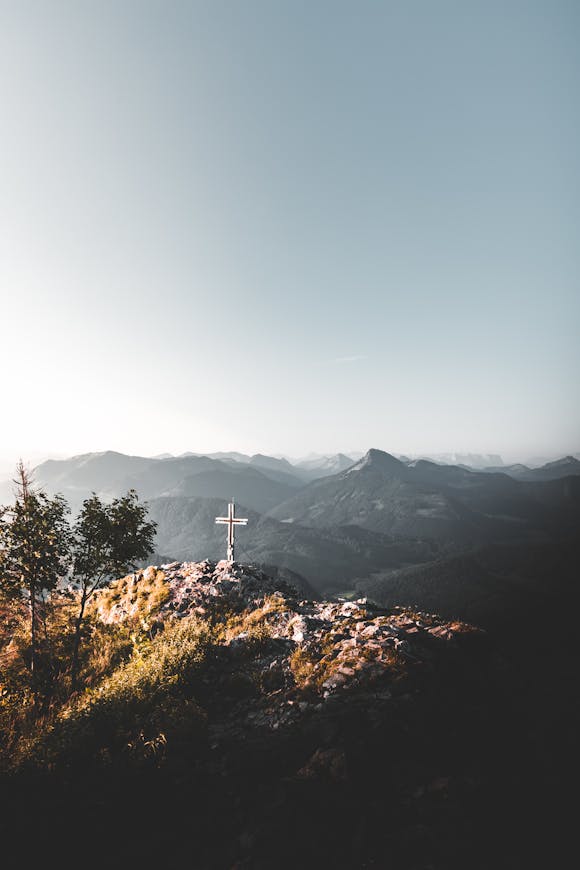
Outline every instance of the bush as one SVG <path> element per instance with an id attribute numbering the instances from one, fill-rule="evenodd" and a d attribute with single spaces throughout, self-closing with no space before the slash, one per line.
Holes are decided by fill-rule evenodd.
<path id="1" fill-rule="evenodd" d="M 289 663 L 295 682 L 299 687 L 304 688 L 314 683 L 313 679 L 320 657 L 313 654 L 313 651 L 304 647 L 297 647 L 289 658 Z"/>
<path id="2" fill-rule="evenodd" d="M 124 755 L 134 760 L 155 757 L 167 755 L 173 740 L 192 739 L 201 734 L 204 724 L 204 714 L 194 698 L 197 675 L 213 649 L 213 639 L 206 624 L 188 621 L 170 626 L 154 638 L 135 647 L 132 657 L 94 688 L 88 689 L 79 697 L 62 708 L 44 731 L 31 739 L 22 741 L 15 759 L 15 767 L 39 766 L 51 769 L 93 762 L 105 763 Z"/>

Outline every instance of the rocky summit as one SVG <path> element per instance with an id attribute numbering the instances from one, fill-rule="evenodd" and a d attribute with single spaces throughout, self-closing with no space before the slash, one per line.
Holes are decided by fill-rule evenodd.
<path id="1" fill-rule="evenodd" d="M 203 710 L 203 724 L 185 753 L 181 734 L 160 726 L 144 735 L 164 787 L 164 808 L 195 840 L 196 868 L 387 867 L 420 868 L 487 867 L 491 845 L 509 850 L 510 834 L 519 827 L 517 813 L 503 814 L 514 796 L 513 736 L 505 719 L 510 704 L 500 665 L 485 633 L 472 625 L 405 608 L 378 609 L 365 599 L 306 601 L 291 587 L 250 566 L 205 560 L 201 562 L 172 562 L 133 573 L 102 593 L 97 604 L 99 618 L 111 624 L 138 620 L 153 635 L 194 620 L 212 626 L 217 639 L 196 682 L 195 701 Z M 185 860 L 187 849 L 179 830 L 171 835 L 172 860 Z"/>
<path id="2" fill-rule="evenodd" d="M 208 870 L 260 870 L 306 868 L 429 870 L 485 870 L 533 866 L 547 842 L 552 855 L 558 844 L 545 834 L 555 828 L 546 808 L 557 806 L 555 768 L 532 762 L 534 747 L 529 721 L 519 706 L 517 681 L 490 635 L 471 624 L 404 607 L 379 608 L 365 599 L 310 600 L 289 584 L 250 565 L 207 560 L 199 562 L 169 562 L 134 572 L 98 592 L 89 615 L 95 662 L 104 661 L 102 677 L 55 712 L 40 737 L 24 742 L 16 779 L 8 781 L 3 826 L 24 836 L 28 809 L 33 813 L 40 854 L 50 855 L 50 831 L 56 819 L 67 818 L 72 854 L 85 847 L 84 822 L 89 817 L 103 826 L 102 835 L 91 840 L 91 856 L 101 863 Z M 546 786 L 555 790 L 547 802 Z"/>
<path id="3" fill-rule="evenodd" d="M 247 699 L 242 706 L 248 710 L 245 719 L 239 704 L 232 714 L 239 726 L 246 720 L 254 729 L 258 722 L 276 729 L 283 723 L 300 719 L 302 714 L 324 711 L 324 701 L 335 694 L 373 691 L 373 700 L 390 698 L 405 673 L 433 663 L 453 650 L 474 649 L 485 644 L 485 632 L 461 621 L 445 621 L 435 615 L 401 608 L 379 609 L 363 598 L 357 600 L 317 601 L 300 599 L 295 589 L 283 581 L 276 581 L 260 570 L 225 561 L 215 562 L 208 560 L 200 562 L 175 562 L 139 571 L 121 579 L 100 595 L 96 609 L 105 623 L 116 623 L 139 616 L 147 629 L 158 630 L 163 623 L 194 617 L 214 621 L 224 620 L 224 639 L 220 649 L 219 664 L 224 682 L 228 681 L 232 671 L 223 665 L 244 661 L 245 670 L 259 676 L 260 698 Z M 152 619 L 150 598 L 159 601 L 159 587 L 167 589 Z"/>

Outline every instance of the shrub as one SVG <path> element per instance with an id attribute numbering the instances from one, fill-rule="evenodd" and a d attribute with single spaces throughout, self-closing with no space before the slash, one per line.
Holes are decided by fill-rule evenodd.
<path id="1" fill-rule="evenodd" d="M 265 640 L 271 636 L 269 625 L 271 617 L 288 609 L 285 599 L 279 593 L 265 597 L 261 606 L 251 609 L 247 609 L 239 613 L 231 612 L 222 614 L 216 625 L 221 638 L 227 642 L 241 635 L 250 636 L 257 640 L 260 639 Z"/>
<path id="2" fill-rule="evenodd" d="M 50 768 L 73 765 L 107 761 L 128 753 L 133 758 L 151 757 L 151 746 L 162 747 L 165 755 L 172 739 L 183 739 L 185 733 L 192 739 L 203 730 L 204 715 L 194 697 L 197 675 L 213 649 L 213 639 L 206 624 L 189 621 L 172 625 L 153 639 L 136 647 L 129 661 L 121 665 L 109 676 L 61 709 L 45 732 L 30 740 L 23 741 L 15 760 L 16 766 L 38 765 Z"/>
<path id="3" fill-rule="evenodd" d="M 304 647 L 297 647 L 289 658 L 290 667 L 296 683 L 299 687 L 303 688 L 309 685 L 313 685 L 313 679 L 319 660 L 320 656 L 315 655 L 312 649 Z"/>

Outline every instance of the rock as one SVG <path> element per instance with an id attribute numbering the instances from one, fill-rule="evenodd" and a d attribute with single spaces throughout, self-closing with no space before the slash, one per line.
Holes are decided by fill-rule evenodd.
<path id="1" fill-rule="evenodd" d="M 303 616 L 297 616 L 288 623 L 288 630 L 292 629 L 290 636 L 293 641 L 298 642 L 302 642 L 308 634 L 308 626 L 306 620 Z"/>
<path id="2" fill-rule="evenodd" d="M 443 639 L 448 639 L 452 637 L 452 634 L 446 627 L 440 626 L 428 629 L 428 633 L 435 637 Z"/>
<path id="3" fill-rule="evenodd" d="M 347 682 L 347 677 L 342 673 L 336 673 L 323 682 L 322 688 L 328 691 L 331 691 L 341 687 Z"/>
<path id="4" fill-rule="evenodd" d="M 154 566 L 149 566 L 142 572 L 141 579 L 147 582 L 151 582 L 155 580 L 157 573 L 157 568 Z"/>
<path id="5" fill-rule="evenodd" d="M 298 772 L 297 777 L 304 779 L 321 778 L 336 782 L 346 781 L 347 777 L 347 771 L 345 752 L 338 748 L 333 748 L 324 750 L 319 748 Z"/>
<path id="6" fill-rule="evenodd" d="M 265 691 L 269 692 L 274 691 L 283 687 L 285 683 L 285 677 L 283 669 L 281 665 L 278 661 L 273 661 L 268 669 L 264 670 L 262 677 L 262 686 Z"/>

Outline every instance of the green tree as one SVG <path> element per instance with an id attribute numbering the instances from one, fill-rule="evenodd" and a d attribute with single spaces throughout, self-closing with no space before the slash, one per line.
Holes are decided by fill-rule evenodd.
<path id="1" fill-rule="evenodd" d="M 15 504 L 0 509 L 0 586 L 4 595 L 9 598 L 26 597 L 30 613 L 30 670 L 34 673 L 37 664 L 38 642 L 38 620 L 47 597 L 69 570 L 68 558 L 70 543 L 70 528 L 67 517 L 70 508 L 60 495 L 51 499 L 43 492 L 33 488 L 31 475 L 20 460 L 17 469 Z"/>
<path id="2" fill-rule="evenodd" d="M 139 502 L 137 493 L 131 489 L 125 496 L 116 499 L 110 504 L 104 504 L 95 493 L 85 500 L 74 527 L 72 576 L 79 588 L 80 594 L 79 609 L 75 622 L 71 672 L 71 690 L 75 691 L 78 679 L 80 643 L 87 604 L 96 591 L 112 579 L 134 570 L 138 562 L 144 559 L 153 551 L 156 523 L 147 521 L 147 506 Z"/>

